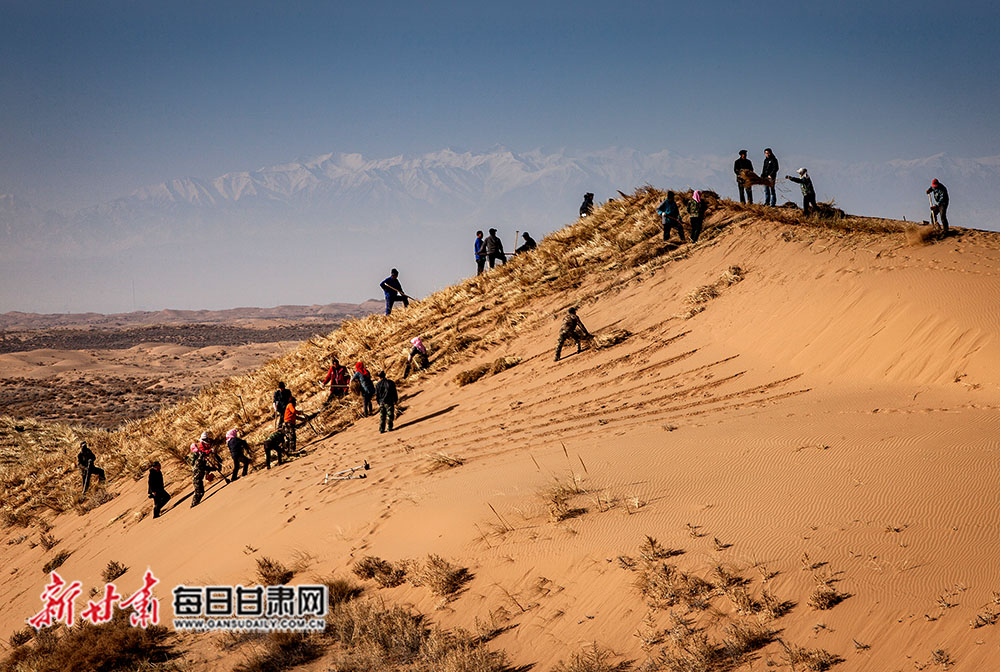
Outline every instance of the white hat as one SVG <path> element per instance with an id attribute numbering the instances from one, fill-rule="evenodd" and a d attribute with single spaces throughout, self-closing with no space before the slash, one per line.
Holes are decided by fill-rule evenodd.
<path id="1" fill-rule="evenodd" d="M 803 167 L 797 170 L 797 173 L 801 176 L 806 174 L 807 173 L 807 169 Z"/>
<path id="2" fill-rule="evenodd" d="M 203 441 L 208 440 L 209 436 L 208 432 L 203 432 L 200 437 L 200 441 L 201 439 Z"/>

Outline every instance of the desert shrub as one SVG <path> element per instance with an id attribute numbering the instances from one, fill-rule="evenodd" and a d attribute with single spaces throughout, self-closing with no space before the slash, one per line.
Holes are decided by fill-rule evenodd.
<path id="1" fill-rule="evenodd" d="M 109 561 L 102 573 L 102 578 L 106 583 L 110 583 L 127 572 L 129 568 L 121 563 L 113 560 Z"/>
<path id="2" fill-rule="evenodd" d="M 456 376 L 455 381 L 459 387 L 470 384 L 479 380 L 484 377 L 495 375 L 503 371 L 513 367 L 520 363 L 520 358 L 513 356 L 507 356 L 496 359 L 492 363 L 482 365 L 460 373 Z"/>
<path id="3" fill-rule="evenodd" d="M 328 587 L 328 592 L 329 606 L 331 610 L 338 605 L 350 601 L 362 595 L 363 589 L 348 579 L 336 577 L 325 577 L 317 580 Z"/>
<path id="4" fill-rule="evenodd" d="M 31 628 L 23 628 L 12 633 L 9 638 L 9 641 L 11 648 L 16 648 L 25 644 L 33 638 L 34 634 L 34 630 Z"/>
<path id="5" fill-rule="evenodd" d="M 392 563 L 375 556 L 366 556 L 355 564 L 352 570 L 357 576 L 363 579 L 374 579 L 380 586 L 388 588 L 400 585 L 406 579 L 406 567 L 404 563 Z"/>
<path id="6" fill-rule="evenodd" d="M 561 661 L 554 667 L 554 672 L 626 672 L 632 669 L 632 661 L 611 662 L 617 657 L 613 652 L 594 643 L 592 646 L 572 655 L 567 662 Z"/>
<path id="7" fill-rule="evenodd" d="M 782 642 L 789 664 L 795 669 L 798 665 L 810 672 L 824 672 L 844 660 L 844 659 L 823 649 L 810 649 L 792 644 L 786 644 Z"/>
<path id="8" fill-rule="evenodd" d="M 410 581 L 415 585 L 428 587 L 432 593 L 444 597 L 452 596 L 456 593 L 472 578 L 468 569 L 454 565 L 437 555 L 429 554 L 425 563 L 410 575 Z"/>
<path id="9" fill-rule="evenodd" d="M 261 585 L 279 585 L 286 584 L 294 576 L 294 572 L 278 561 L 262 555 L 262 557 L 257 559 L 257 574 Z"/>
<path id="10" fill-rule="evenodd" d="M 46 532 L 40 535 L 39 542 L 43 549 L 47 551 L 52 549 L 56 545 L 61 541 L 50 534 Z"/>
<path id="11" fill-rule="evenodd" d="M 821 582 L 816 586 L 807 603 L 811 607 L 818 610 L 827 610 L 832 608 L 845 599 L 848 595 L 838 592 L 830 583 Z"/>
<path id="12" fill-rule="evenodd" d="M 56 636 L 53 628 L 44 629 L 37 634 L 33 645 L 23 645 L 15 649 L 6 661 L 0 664 L 0 672 L 20 672 L 28 669 L 34 672 L 63 672 L 81 670 L 99 670 L 103 672 L 130 672 L 137 669 L 149 669 L 151 665 L 166 662 L 176 655 L 164 642 L 171 636 L 167 627 L 151 626 L 145 629 L 134 627 L 129 624 L 130 610 L 116 610 L 111 622 L 98 625 L 82 622 Z"/>
<path id="13" fill-rule="evenodd" d="M 432 472 L 452 468 L 460 466 L 465 463 L 463 459 L 443 452 L 437 452 L 429 455 L 427 459 L 426 472 Z"/>
<path id="14" fill-rule="evenodd" d="M 56 554 L 56 555 L 43 565 L 42 572 L 47 574 L 61 566 L 70 556 L 72 552 L 63 550 Z"/>

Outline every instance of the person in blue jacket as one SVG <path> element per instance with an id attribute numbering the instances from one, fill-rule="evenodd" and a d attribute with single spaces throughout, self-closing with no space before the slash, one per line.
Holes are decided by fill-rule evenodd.
<path id="1" fill-rule="evenodd" d="M 484 271 L 486 260 L 486 254 L 483 248 L 484 243 L 483 236 L 483 231 L 481 230 L 476 232 L 475 249 L 475 258 L 477 265 L 477 275 L 481 275 Z"/>
<path id="2" fill-rule="evenodd" d="M 393 268 L 389 277 L 388 277 L 380 283 L 380 288 L 382 288 L 385 296 L 386 305 L 385 314 L 387 316 L 391 313 L 393 304 L 398 301 L 402 302 L 404 307 L 408 307 L 408 296 L 404 293 L 398 278 L 398 270 Z"/>
<path id="3" fill-rule="evenodd" d="M 655 211 L 661 215 L 663 228 L 663 240 L 668 241 L 673 228 L 677 228 L 681 242 L 686 242 L 685 234 L 682 223 L 680 219 L 680 213 L 675 201 L 675 195 L 673 191 L 668 191 L 665 199 Z"/>

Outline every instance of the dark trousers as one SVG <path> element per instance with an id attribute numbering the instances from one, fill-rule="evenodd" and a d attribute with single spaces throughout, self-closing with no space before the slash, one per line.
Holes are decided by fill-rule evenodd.
<path id="1" fill-rule="evenodd" d="M 231 478 L 233 481 L 237 480 L 239 476 L 238 471 L 242 463 L 242 475 L 246 477 L 251 460 L 243 454 L 242 450 L 238 451 L 234 451 L 230 450 L 230 454 L 233 462 L 233 470 Z"/>
<path id="2" fill-rule="evenodd" d="M 663 228 L 663 241 L 669 241 L 671 232 L 675 227 L 678 232 L 681 242 L 686 242 L 683 226 L 680 220 L 670 217 L 664 215 L 662 218 Z"/>
<path id="3" fill-rule="evenodd" d="M 502 264 L 505 264 L 506 260 L 506 256 L 502 253 L 494 253 L 488 255 L 488 259 L 490 268 L 494 268 L 495 262 L 498 261 Z"/>
<path id="4" fill-rule="evenodd" d="M 163 506 L 170 500 L 170 496 L 164 489 L 149 496 L 153 499 L 153 518 L 159 517 Z"/>
<path id="5" fill-rule="evenodd" d="M 486 260 L 486 256 L 476 256 L 477 270 L 477 276 L 483 273 L 485 268 Z"/>
<path id="6" fill-rule="evenodd" d="M 372 399 L 374 395 L 373 393 L 368 394 L 362 393 L 363 405 L 363 415 L 366 417 L 372 415 L 373 413 Z"/>
<path id="7" fill-rule="evenodd" d="M 691 216 L 690 220 L 691 238 L 692 242 L 696 242 L 700 236 L 702 229 L 703 222 L 702 217 L 697 217 Z"/>
<path id="8" fill-rule="evenodd" d="M 294 423 L 287 423 L 282 427 L 285 435 L 285 445 L 284 447 L 286 455 L 291 454 L 296 452 L 296 428 Z"/>
<path id="9" fill-rule="evenodd" d="M 577 332 L 573 331 L 568 333 L 560 333 L 557 345 L 555 356 L 556 362 L 560 359 L 563 346 L 566 341 L 571 339 L 575 340 L 577 348 L 577 352 L 581 353 L 581 339 Z"/>
<path id="10" fill-rule="evenodd" d="M 949 224 L 947 218 L 947 214 L 948 203 L 946 202 L 938 205 L 938 219 L 942 227 L 943 233 L 947 234 L 949 230 Z"/>
<path id="11" fill-rule="evenodd" d="M 275 427 L 280 430 L 283 424 L 283 418 L 285 407 L 280 405 L 277 410 L 276 423 Z"/>
<path id="12" fill-rule="evenodd" d="M 192 474 L 193 478 L 194 492 L 191 505 L 193 507 L 198 505 L 201 501 L 204 495 L 204 476 L 208 469 L 204 460 L 198 459 L 195 463 Z"/>
<path id="13" fill-rule="evenodd" d="M 272 451 L 275 453 L 278 465 L 282 465 L 282 449 L 280 444 L 273 444 L 269 441 L 264 444 L 266 466 L 267 470 L 271 468 L 271 459 Z"/>
<path id="14" fill-rule="evenodd" d="M 96 475 L 100 483 L 105 482 L 106 478 L 105 471 L 91 464 L 87 467 L 81 467 L 81 471 L 83 482 L 83 494 L 86 494 L 89 488 L 91 477 Z"/>
<path id="15" fill-rule="evenodd" d="M 389 315 L 391 313 L 394 302 L 403 302 L 404 307 L 408 307 L 408 297 L 399 295 L 390 296 L 386 295 L 385 300 L 386 304 L 385 315 Z"/>
<path id="16" fill-rule="evenodd" d="M 384 433 L 388 427 L 388 431 L 392 431 L 395 414 L 395 404 L 384 403 L 380 405 L 380 422 L 379 429 L 380 433 Z"/>
<path id="17" fill-rule="evenodd" d="M 803 197 L 803 214 L 809 214 L 809 209 L 811 204 L 813 211 L 818 210 L 815 192 L 811 194 L 805 195 Z"/>
<path id="18" fill-rule="evenodd" d="M 765 185 L 765 205 L 770 206 L 776 206 L 776 192 L 773 183 L 772 186 Z M 772 182 L 775 178 L 772 177 Z"/>
<path id="19" fill-rule="evenodd" d="M 737 182 L 740 200 L 741 203 L 746 203 L 753 204 L 752 188 L 750 185 L 744 186 L 743 182 L 738 177 Z"/>

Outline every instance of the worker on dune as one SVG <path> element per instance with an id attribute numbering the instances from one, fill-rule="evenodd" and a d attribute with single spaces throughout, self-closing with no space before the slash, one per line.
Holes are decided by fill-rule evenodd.
<path id="1" fill-rule="evenodd" d="M 360 392 L 363 399 L 363 411 L 362 415 L 365 417 L 372 415 L 373 411 L 372 403 L 372 399 L 375 393 L 375 388 L 369 372 L 362 361 L 358 361 L 355 366 L 355 372 L 350 380 L 358 382 Z"/>
<path id="2" fill-rule="evenodd" d="M 942 228 L 942 235 L 947 236 L 949 232 L 949 225 L 947 217 L 947 210 L 949 203 L 949 196 L 947 188 L 935 178 L 932 180 L 931 187 L 925 192 L 931 195 L 935 203 L 934 208 Z"/>
<path id="3" fill-rule="evenodd" d="M 429 363 L 427 357 L 427 348 L 423 343 L 421 337 L 418 336 L 411 339 L 411 347 L 404 370 L 403 377 L 407 378 L 413 366 L 421 370 L 426 369 Z"/>
<path id="4" fill-rule="evenodd" d="M 776 206 L 776 197 L 775 184 L 779 167 L 779 163 L 770 147 L 764 150 L 765 158 L 760 176 L 771 183 L 765 186 L 765 206 Z"/>
<path id="5" fill-rule="evenodd" d="M 162 507 L 169 501 L 170 495 L 165 491 L 160 462 L 155 460 L 150 466 L 148 474 L 148 498 L 153 500 L 153 519 L 158 518 L 161 514 Z"/>
<path id="6" fill-rule="evenodd" d="M 190 450 L 192 458 L 192 472 L 194 491 L 191 507 L 199 505 L 204 495 L 204 477 L 213 470 L 214 452 L 207 432 L 203 432 L 197 442 L 191 444 Z"/>
<path id="7" fill-rule="evenodd" d="M 581 352 L 581 339 L 590 337 L 591 335 L 577 315 L 577 309 L 574 307 L 569 308 L 560 331 L 554 361 L 559 362 L 562 348 L 565 342 L 571 338 L 575 340 L 578 354 Z"/>
<path id="8" fill-rule="evenodd" d="M 663 230 L 663 242 L 669 241 L 672 229 L 676 228 L 682 243 L 686 241 L 683 225 L 680 219 L 680 213 L 675 201 L 675 195 L 673 191 L 668 191 L 665 199 L 658 207 L 656 212 L 661 215 Z"/>
<path id="9" fill-rule="evenodd" d="M 790 180 L 799 184 L 800 186 L 803 198 L 803 215 L 809 215 L 810 204 L 814 211 L 818 209 L 815 190 L 811 179 L 805 167 L 797 169 L 798 178 L 787 175 L 785 177 Z"/>
<path id="10" fill-rule="evenodd" d="M 584 195 L 582 203 L 579 210 L 579 217 L 586 217 L 593 213 L 594 207 L 594 198 L 596 194 L 589 192 Z"/>
<path id="11" fill-rule="evenodd" d="M 702 230 L 704 216 L 706 205 L 700 191 L 696 189 L 687 203 L 687 207 L 691 232 L 691 237 L 692 243 L 697 242 Z"/>
<path id="12" fill-rule="evenodd" d="M 386 377 L 385 371 L 380 371 L 378 374 L 379 381 L 376 385 L 376 400 L 380 408 L 380 417 L 379 432 L 393 431 L 393 425 L 395 414 L 395 407 L 398 402 L 398 395 L 396 386 L 394 382 Z"/>
<path id="13" fill-rule="evenodd" d="M 516 254 L 524 253 L 536 249 L 537 245 L 536 241 L 530 236 L 528 232 L 523 232 L 522 237 L 525 242 L 520 246 L 516 248 L 515 253 Z"/>
<path id="14" fill-rule="evenodd" d="M 287 389 L 284 382 L 279 382 L 277 388 L 273 394 L 273 406 L 276 416 L 276 428 L 280 429 L 283 423 L 284 410 L 291 396 L 291 391 Z"/>
<path id="15" fill-rule="evenodd" d="M 227 444 L 233 464 L 233 469 L 231 477 L 231 481 L 238 480 L 240 467 L 242 464 L 242 475 L 247 476 L 248 468 L 251 463 L 251 459 L 246 454 L 249 448 L 249 446 L 245 440 L 240 437 L 238 428 L 232 428 L 227 432 L 226 437 Z"/>
<path id="16" fill-rule="evenodd" d="M 747 157 L 748 151 L 744 149 L 739 151 L 739 158 L 735 160 L 733 169 L 736 176 L 736 180 L 739 194 L 740 202 L 745 203 L 753 204 L 752 187 L 743 177 L 743 171 L 748 171 L 753 172 L 753 165 L 751 160 Z"/>
<path id="17" fill-rule="evenodd" d="M 266 469 L 270 470 L 271 465 L 272 451 L 276 456 L 278 465 L 282 465 L 283 446 L 285 439 L 285 435 L 283 431 L 276 431 L 269 435 L 264 444 Z"/>
<path id="18" fill-rule="evenodd" d="M 391 314 L 393 304 L 398 301 L 402 302 L 404 307 L 408 307 L 408 301 L 409 297 L 404 293 L 398 278 L 399 272 L 394 267 L 391 271 L 390 276 L 381 282 L 379 287 L 383 289 L 386 304 L 385 315 Z"/>
<path id="19" fill-rule="evenodd" d="M 283 430 L 285 437 L 285 452 L 287 456 L 296 453 L 296 427 L 299 415 L 296 409 L 296 399 L 292 397 L 286 407 L 284 414 Z"/>
<path id="20" fill-rule="evenodd" d="M 321 383 L 323 385 L 330 384 L 329 393 L 327 398 L 324 402 L 324 406 L 328 404 L 335 398 L 342 398 L 347 394 L 349 386 L 349 376 L 346 367 L 342 366 L 336 356 L 332 356 L 331 365 L 325 378 Z"/>
<path id="21" fill-rule="evenodd" d="M 474 245 L 474 251 L 477 268 L 477 275 L 481 275 L 484 271 L 486 260 L 485 250 L 483 248 L 484 244 L 483 231 L 479 230 L 476 233 L 476 237 Z"/>
<path id="22" fill-rule="evenodd" d="M 77 458 L 82 477 L 83 494 L 86 494 L 89 488 L 91 476 L 96 475 L 100 483 L 104 483 L 106 479 L 104 470 L 95 466 L 96 455 L 90 449 L 85 441 L 80 443 L 80 451 Z"/>
<path id="23" fill-rule="evenodd" d="M 484 239 L 482 250 L 485 250 L 486 256 L 489 262 L 490 269 L 494 268 L 497 261 L 504 265 L 506 261 L 506 254 L 504 253 L 502 241 L 496 234 L 498 229 L 490 228 L 488 236 Z"/>

